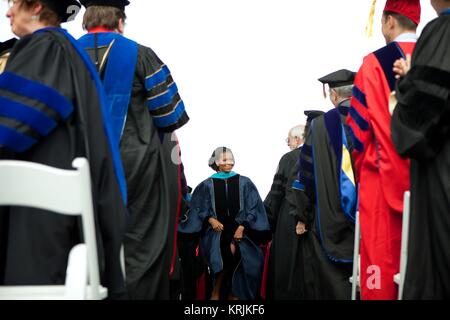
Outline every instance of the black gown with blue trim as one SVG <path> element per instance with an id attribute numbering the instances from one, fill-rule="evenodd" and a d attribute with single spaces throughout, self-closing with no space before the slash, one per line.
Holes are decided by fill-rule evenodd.
<path id="1" fill-rule="evenodd" d="M 260 245 L 270 240 L 268 219 L 261 199 L 255 186 L 248 177 L 235 174 L 234 183 L 229 184 L 234 190 L 230 193 L 235 195 L 230 197 L 231 205 L 224 206 L 225 199 L 220 199 L 221 204 L 216 202 L 216 188 L 218 184 L 213 178 L 209 178 L 198 185 L 192 194 L 191 207 L 187 221 L 181 224 L 179 230 L 184 233 L 200 233 L 200 247 L 213 274 L 223 271 L 227 267 L 232 265 L 235 269 L 232 277 L 231 290 L 232 294 L 242 300 L 254 300 L 259 299 L 264 261 Z M 226 248 L 228 254 L 230 242 L 238 225 L 244 225 L 244 236 L 242 240 L 236 243 L 240 254 L 236 265 L 233 257 L 228 256 L 224 262 L 222 248 Z M 217 209 L 232 208 L 235 218 L 228 217 L 225 221 L 224 232 L 215 232 L 207 221 L 209 217 L 217 217 L 221 223 L 220 216 L 229 216 L 224 212 L 218 213 Z M 223 198 L 225 193 L 219 191 L 217 199 Z M 221 240 L 223 236 L 225 240 Z"/>
<path id="2" fill-rule="evenodd" d="M 128 207 L 130 218 L 125 240 L 125 260 L 127 275 L 126 281 L 130 299 L 160 299 L 165 300 L 170 298 L 169 282 L 171 265 L 175 248 L 176 219 L 179 211 L 181 190 L 180 189 L 181 169 L 172 157 L 177 146 L 176 137 L 171 135 L 173 131 L 187 123 L 189 119 L 176 85 L 168 68 L 150 48 L 137 44 L 137 57 L 134 57 L 135 65 L 131 65 L 126 52 L 121 51 L 115 52 L 118 41 L 125 37 L 111 32 L 84 35 L 79 41 L 94 62 L 98 59 L 98 68 L 105 86 L 105 75 L 123 67 L 132 68 L 131 90 L 128 106 L 115 105 L 120 108 L 125 108 L 123 130 L 120 141 L 120 150 L 128 187 Z M 121 80 L 119 76 L 112 80 L 113 85 Z M 116 93 L 113 88 L 110 93 L 113 101 Z M 97 36 L 98 49 L 95 53 L 95 36 Z M 113 60 L 120 65 L 113 65 Z M 109 90 L 106 85 L 107 95 Z"/>
<path id="3" fill-rule="evenodd" d="M 14 159 L 34 162 L 66 169 L 72 169 L 72 160 L 77 157 L 87 157 L 90 166 L 101 280 L 106 287 L 110 298 L 124 297 L 126 293 L 120 262 L 120 249 L 125 231 L 126 210 L 119 183 L 122 168 L 115 166 L 112 151 L 115 144 L 108 140 L 102 92 L 97 91 L 96 75 L 87 57 L 79 55 L 84 51 L 61 29 L 53 28 L 27 35 L 17 42 L 12 51 L 4 72 L 0 76 L 0 158 L 5 159 Z M 79 218 L 57 215 L 41 210 L 19 207 L 2 207 L 0 215 L 0 283 L 7 285 L 39 285 L 64 283 L 69 250 L 81 240 L 81 224 Z M 118 155 L 117 145 L 114 153 Z"/>
<path id="4" fill-rule="evenodd" d="M 356 206 L 356 188 L 349 192 L 347 197 L 342 186 L 342 177 L 341 166 L 344 136 L 349 141 L 348 133 L 342 126 L 345 121 L 345 116 L 348 111 L 348 101 L 345 101 L 337 108 L 331 110 L 313 120 L 310 133 L 302 149 L 299 162 L 299 174 L 300 190 L 292 190 L 290 194 L 297 192 L 300 199 L 295 202 L 295 196 L 290 195 L 291 211 L 297 220 L 306 224 L 307 233 L 301 236 L 303 253 L 303 267 L 301 271 L 304 279 L 303 294 L 305 299 L 350 299 L 351 285 L 349 281 L 352 271 L 353 248 L 354 242 L 354 218 Z M 351 154 L 352 148 L 350 143 L 346 150 Z M 347 209 L 343 209 L 348 202 L 352 203 Z"/>

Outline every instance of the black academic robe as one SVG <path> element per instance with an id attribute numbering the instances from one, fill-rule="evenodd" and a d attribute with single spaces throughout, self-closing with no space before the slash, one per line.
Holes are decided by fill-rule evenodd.
<path id="1" fill-rule="evenodd" d="M 171 132 L 185 124 L 189 118 L 184 111 L 175 124 L 167 127 L 158 127 L 155 121 L 158 112 L 164 109 L 168 112 L 168 108 L 156 108 L 157 112 L 150 110 L 149 99 L 165 91 L 174 82 L 170 74 L 160 80 L 154 81 L 154 87 L 147 86 L 153 76 L 158 77 L 164 64 L 150 48 L 138 44 L 138 52 L 132 85 L 131 97 L 126 115 L 126 120 L 120 143 L 120 150 L 127 181 L 128 205 L 130 216 L 125 242 L 126 282 L 130 299 L 170 299 L 169 279 L 176 262 L 176 245 L 175 238 L 177 226 L 177 218 L 181 202 L 181 191 L 180 172 L 177 141 Z M 100 46 L 96 54 L 93 47 L 84 47 L 93 61 L 105 61 L 99 68 L 102 78 L 110 61 L 103 56 L 109 51 L 107 46 Z M 111 33 L 98 33 L 99 41 L 118 36 Z M 169 106 L 174 106 L 181 100 L 177 92 Z M 89 34 L 80 39 L 81 43 L 90 43 L 86 39 L 92 40 L 93 34 Z"/>
<path id="2" fill-rule="evenodd" d="M 412 59 L 412 67 L 408 74 L 400 80 L 396 91 L 398 102 L 392 117 L 392 138 L 395 146 L 400 155 L 411 159 L 410 173 L 411 185 L 411 206 L 409 234 L 408 256 L 403 299 L 450 299 L 450 293 L 450 159 L 450 15 L 447 13 L 429 23 L 423 31 L 418 41 Z"/>
<path id="3" fill-rule="evenodd" d="M 9 114 L 2 113 L 0 120 L 0 158 L 24 160 L 72 170 L 72 160 L 77 157 L 87 157 L 90 166 L 93 200 L 97 238 L 101 283 L 107 287 L 109 298 L 125 297 L 125 287 L 119 256 L 125 230 L 126 210 L 118 182 L 120 169 L 115 168 L 111 146 L 115 145 L 108 140 L 104 127 L 100 96 L 96 88 L 94 70 L 88 71 L 88 57 L 84 60 L 74 45 L 68 40 L 69 36 L 59 29 L 49 29 L 24 36 L 13 48 L 4 73 L 0 75 L 0 97 L 2 110 L 15 110 Z M 79 218 L 59 215 L 41 210 L 19 207 L 2 207 L 8 214 L 0 214 L 0 232 L 1 236 L 0 255 L 0 283 L 8 285 L 64 284 L 69 250 L 81 240 L 81 222 Z M 11 135 L 21 138 L 10 142 Z M 120 157 L 116 148 L 116 160 Z"/>
<path id="4" fill-rule="evenodd" d="M 295 230 L 297 222 L 295 218 L 289 214 L 289 205 L 286 199 L 286 191 L 292 184 L 293 176 L 296 171 L 298 158 L 300 153 L 300 149 L 295 149 L 285 154 L 279 162 L 278 168 L 273 180 L 270 192 L 265 199 L 264 203 L 271 227 L 273 235 L 269 258 L 269 267 L 267 281 L 267 298 L 278 300 L 301 299 L 301 292 L 302 280 L 299 276 L 298 270 L 301 265 L 301 246 L 299 245 L 300 239 L 296 234 Z"/>
<path id="5" fill-rule="evenodd" d="M 212 177 L 205 180 L 197 186 L 192 195 L 191 208 L 187 220 L 180 225 L 180 232 L 191 234 L 195 233 L 200 234 L 200 248 L 208 264 L 211 273 L 216 274 L 229 267 L 233 268 L 231 283 L 231 293 L 241 300 L 254 300 L 259 298 L 264 259 L 260 245 L 265 244 L 270 240 L 269 224 L 264 206 L 256 188 L 249 178 L 234 173 L 231 177 Z M 234 257 L 224 257 L 227 253 L 222 250 L 230 251 L 229 246 L 235 230 L 240 225 L 244 226 L 244 235 L 241 241 L 235 243 L 239 253 Z M 209 217 L 214 217 L 224 224 L 224 230 L 216 233 L 208 222 Z M 222 209 L 234 211 L 234 217 L 225 218 L 228 214 Z M 227 239 L 228 244 L 223 242 L 222 237 Z M 233 183 L 227 184 L 231 178 Z M 235 259 L 239 261 L 229 261 Z"/>
<path id="6" fill-rule="evenodd" d="M 351 289 L 349 281 L 352 270 L 354 227 L 355 202 L 347 215 L 344 211 L 342 201 L 344 194 L 340 181 L 342 177 L 341 166 L 343 133 L 349 141 L 347 132 L 342 130 L 342 124 L 345 120 L 345 114 L 348 109 L 348 100 L 340 106 L 313 120 L 309 134 L 301 152 L 299 164 L 300 172 L 300 190 L 292 190 L 291 202 L 292 206 L 291 212 L 298 221 L 305 223 L 308 231 L 302 236 L 303 272 L 304 285 L 303 292 L 305 299 L 350 299 Z M 350 197 L 356 198 L 356 194 L 352 193 Z M 348 145 L 349 150 L 350 154 L 352 148 Z"/>

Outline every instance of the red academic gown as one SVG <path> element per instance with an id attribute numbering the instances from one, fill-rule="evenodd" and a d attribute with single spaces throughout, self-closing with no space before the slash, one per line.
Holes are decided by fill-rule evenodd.
<path id="1" fill-rule="evenodd" d="M 391 131 L 390 127 L 391 117 L 388 106 L 388 101 L 391 91 L 395 90 L 395 79 L 392 69 L 394 61 L 398 58 L 412 53 L 415 43 L 411 42 L 394 42 L 366 56 L 361 67 L 356 76 L 351 106 L 347 120 L 354 142 L 354 151 L 355 169 L 359 185 L 359 206 L 361 233 L 360 255 L 361 259 L 361 299 L 397 299 L 397 286 L 393 281 L 393 277 L 399 269 L 403 198 L 404 192 L 409 189 L 409 161 L 401 159 L 395 150 L 391 138 Z"/>

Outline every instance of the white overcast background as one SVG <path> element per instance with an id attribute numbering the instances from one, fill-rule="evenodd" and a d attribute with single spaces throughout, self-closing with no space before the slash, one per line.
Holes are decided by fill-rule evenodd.
<path id="1" fill-rule="evenodd" d="M 304 110 L 311 109 L 328 110 L 332 108 L 331 103 L 323 98 L 322 86 L 316 79 L 341 68 L 357 71 L 365 55 L 385 44 L 381 31 L 380 20 L 385 1 L 377 1 L 374 22 L 374 36 L 369 39 L 364 32 L 373 0 L 327 0 L 315 1 L 293 0 L 132 0 L 126 9 L 127 17 L 125 36 L 152 48 L 169 67 L 176 82 L 190 118 L 189 123 L 177 131 L 188 183 L 192 188 L 213 173 L 206 163 L 214 149 L 219 146 L 226 146 L 232 149 L 236 159 L 235 171 L 251 178 L 256 185 L 263 199 L 269 191 L 278 162 L 282 155 L 289 151 L 285 139 L 290 128 L 305 121 Z M 11 38 L 9 20 L 5 16 L 7 5 L 6 1 L 0 0 L 0 42 Z M 419 26 L 419 33 L 427 23 L 436 17 L 429 0 L 422 0 L 422 20 Z M 83 9 L 74 21 L 62 25 L 77 38 L 84 34 L 81 25 Z"/>

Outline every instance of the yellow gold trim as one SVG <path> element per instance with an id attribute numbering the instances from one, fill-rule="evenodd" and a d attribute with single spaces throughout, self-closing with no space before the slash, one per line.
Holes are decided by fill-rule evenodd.
<path id="1" fill-rule="evenodd" d="M 350 154 L 348 150 L 345 145 L 343 145 L 342 156 L 342 163 L 341 167 L 343 171 L 351 182 L 352 182 L 353 185 L 355 185 L 354 176 L 352 167 L 351 163 L 351 159 Z"/>
<path id="2" fill-rule="evenodd" d="M 374 16 L 375 12 L 376 0 L 373 0 L 370 12 L 369 17 L 367 24 L 365 28 L 366 35 L 370 38 L 373 36 L 373 30 Z"/>
<path id="3" fill-rule="evenodd" d="M 101 73 L 103 69 L 108 56 L 113 45 L 115 41 L 115 38 L 109 45 L 104 55 L 101 63 L 99 69 L 99 73 Z"/>
<path id="4" fill-rule="evenodd" d="M 170 112 L 164 114 L 152 116 L 155 118 L 159 118 L 167 116 L 175 112 L 176 110 L 176 109 L 181 102 L 182 100 L 180 99 Z"/>
<path id="5" fill-rule="evenodd" d="M 150 75 L 145 78 L 147 79 L 151 77 L 157 73 L 162 70 L 162 69 L 165 65 L 164 63 L 160 68 Z"/>
<path id="6" fill-rule="evenodd" d="M 165 90 L 165 91 L 156 95 L 152 96 L 147 99 L 149 101 L 157 98 L 169 92 L 169 90 Z"/>

